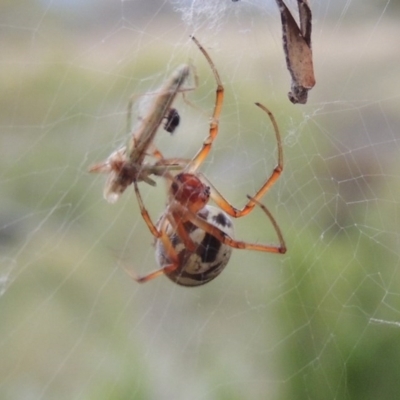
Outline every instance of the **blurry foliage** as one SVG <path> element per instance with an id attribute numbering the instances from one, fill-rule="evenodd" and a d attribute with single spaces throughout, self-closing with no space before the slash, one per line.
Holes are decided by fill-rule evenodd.
<path id="1" fill-rule="evenodd" d="M 0 391 L 8 398 L 124 399 L 169 398 L 162 385 L 177 393 L 187 386 L 214 399 L 252 399 L 267 398 L 294 399 L 360 399 L 393 398 L 400 388 L 396 373 L 400 349 L 398 327 L 375 323 L 372 319 L 392 321 L 398 319 L 399 267 L 398 239 L 399 189 L 398 163 L 392 153 L 373 160 L 368 153 L 353 154 L 337 147 L 339 127 L 349 123 L 328 112 L 304 124 L 304 115 L 287 103 L 286 93 L 264 100 L 277 117 L 284 139 L 285 169 L 281 179 L 264 201 L 277 217 L 290 250 L 281 261 L 271 255 L 237 252 L 222 277 L 199 291 L 186 291 L 162 280 L 140 287 L 131 282 L 119 264 L 145 272 L 155 267 L 150 236 L 140 218 L 131 192 L 116 206 L 107 205 L 101 196 L 104 179 L 86 174 L 87 167 L 124 141 L 126 102 L 139 81 L 147 89 L 143 79 L 164 69 L 169 49 L 159 49 L 141 62 L 134 60 L 110 72 L 105 65 L 77 61 L 76 39 L 59 42 L 57 38 L 34 64 L 18 36 L 5 46 L 13 51 L 0 76 L 5 88 L 0 94 L 1 142 L 0 248 L 5 292 L 0 299 L 1 340 Z M 274 144 L 268 121 L 255 110 L 236 117 L 236 106 L 255 102 L 253 88 L 245 85 L 224 105 L 224 125 L 211 160 L 217 165 L 230 148 L 232 156 L 246 154 L 250 163 L 260 159 L 260 140 L 266 148 Z M 255 216 L 237 222 L 239 238 L 264 240 L 264 227 Z M 211 78 L 197 92 L 202 108 L 214 97 Z M 144 188 L 147 204 L 158 210 L 163 206 L 164 196 L 152 196 L 149 188 Z M 236 202 L 243 198 L 239 175 L 234 185 L 225 185 Z M 230 126 L 238 123 L 252 134 L 228 136 Z M 2 3 L 3 16 L 14 18 L 15 3 Z M 231 179 L 232 172 L 217 169 L 212 179 Z M 385 116 L 398 127 L 397 110 L 387 110 Z M 192 141 L 189 130 L 180 130 L 180 140 Z M 201 76 L 210 73 L 200 66 Z M 207 133 L 202 129 L 199 144 Z"/>

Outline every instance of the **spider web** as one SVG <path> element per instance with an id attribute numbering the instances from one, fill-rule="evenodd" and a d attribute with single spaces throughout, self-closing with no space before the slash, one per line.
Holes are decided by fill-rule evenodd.
<path id="1" fill-rule="evenodd" d="M 317 82 L 305 106 L 292 105 L 286 97 L 291 85 L 282 50 L 280 18 L 275 2 L 257 0 L 131 1 L 44 1 L 16 2 L 1 5 L 0 21 L 2 53 L 0 215 L 0 391 L 2 399 L 354 399 L 396 398 L 400 390 L 397 370 L 400 348 L 398 341 L 400 321 L 400 176 L 399 97 L 398 1 L 312 1 L 314 62 Z M 126 142 L 126 108 L 130 95 L 156 91 L 177 65 L 192 59 L 199 77 L 199 89 L 187 94 L 195 109 L 178 98 L 176 105 L 183 121 L 173 136 L 161 130 L 155 142 L 166 156 L 192 157 L 206 137 L 215 96 L 215 83 L 207 63 L 188 37 L 194 33 L 212 57 L 226 89 L 218 138 L 201 170 L 236 207 L 244 206 L 247 194 L 253 194 L 272 171 L 276 162 L 276 143 L 269 119 L 253 103 L 262 102 L 275 114 L 283 139 L 284 173 L 263 200 L 280 224 L 289 251 L 283 255 L 236 250 L 222 276 L 201 288 L 181 288 L 162 277 L 141 286 L 130 280 L 123 267 L 145 274 L 156 268 L 151 235 L 140 216 L 133 190 L 128 190 L 114 206 L 101 197 L 105 178 L 87 173 L 88 166 L 103 159 Z M 257 210 L 235 222 L 236 238 L 252 242 L 278 242 L 263 212 Z M 156 188 L 140 184 L 144 199 L 154 221 L 165 208 L 165 188 L 160 182 Z M 148 96 L 138 96 L 138 110 Z M 286 1 L 295 12 L 296 1 Z"/>

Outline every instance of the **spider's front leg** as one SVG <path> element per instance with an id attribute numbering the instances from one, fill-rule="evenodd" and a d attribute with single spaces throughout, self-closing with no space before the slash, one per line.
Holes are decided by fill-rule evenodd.
<path id="1" fill-rule="evenodd" d="M 203 47 L 194 36 L 191 36 L 192 39 L 198 47 L 206 59 L 213 73 L 216 84 L 217 82 L 216 96 L 214 108 L 210 123 L 209 136 L 205 140 L 202 147 L 194 157 L 191 162 L 187 172 L 194 173 L 205 160 L 218 133 L 219 125 L 219 120 L 222 108 L 224 97 L 224 87 L 218 72 L 211 58 Z"/>

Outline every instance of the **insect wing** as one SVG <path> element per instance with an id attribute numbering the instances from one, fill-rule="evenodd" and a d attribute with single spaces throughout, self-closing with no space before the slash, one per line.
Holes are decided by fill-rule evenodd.
<path id="1" fill-rule="evenodd" d="M 310 48 L 311 50 L 311 42 L 312 20 L 312 15 L 311 10 L 306 0 L 298 0 L 299 15 L 300 27 L 301 34 L 303 37 L 305 41 Z"/>
<path id="2" fill-rule="evenodd" d="M 181 90 L 185 82 L 194 69 L 193 65 L 181 64 L 173 73 L 164 85 L 160 88 L 159 92 L 155 97 L 146 116 L 140 121 L 140 125 L 134 133 L 128 143 L 128 154 L 130 163 L 142 163 L 146 155 L 147 150 L 153 141 L 157 131 L 164 118 L 168 118 L 172 103 L 177 95 Z M 172 131 L 178 126 L 179 122 L 175 118 L 172 122 Z"/>

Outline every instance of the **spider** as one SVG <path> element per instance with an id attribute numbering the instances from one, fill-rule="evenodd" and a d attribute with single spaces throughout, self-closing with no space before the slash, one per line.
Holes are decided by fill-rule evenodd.
<path id="1" fill-rule="evenodd" d="M 209 127 L 209 134 L 192 160 L 174 159 L 178 164 L 182 165 L 183 171 L 174 176 L 168 170 L 163 176 L 169 185 L 167 207 L 158 221 L 154 224 L 143 202 L 138 186 L 137 181 L 133 181 L 134 188 L 143 219 L 155 238 L 156 258 L 160 268 L 144 276 L 138 276 L 134 272 L 126 271 L 134 280 L 140 283 L 147 282 L 161 275 L 165 275 L 174 282 L 183 286 L 198 286 L 207 283 L 220 274 L 228 262 L 233 248 L 285 254 L 286 250 L 285 242 L 278 224 L 268 209 L 259 201 L 263 196 L 279 178 L 283 168 L 283 153 L 279 129 L 273 114 L 261 103 L 254 103 L 269 116 L 275 132 L 278 154 L 278 162 L 272 173 L 253 197 L 247 196 L 249 202 L 241 209 L 235 208 L 226 200 L 204 175 L 197 171 L 207 156 L 218 133 L 219 121 L 224 95 L 224 88 L 218 72 L 211 58 L 195 37 L 191 37 L 203 54 L 212 70 L 217 84 L 215 104 Z M 249 214 L 257 204 L 270 221 L 278 237 L 279 245 L 268 245 L 244 242 L 233 239 L 233 225 L 230 217 L 239 218 Z M 208 205 L 210 197 L 218 207 Z"/>
<path id="2" fill-rule="evenodd" d="M 89 168 L 89 172 L 104 173 L 109 173 L 104 190 L 104 196 L 107 201 L 114 203 L 132 182 L 143 181 L 153 186 L 156 184 L 151 175 L 161 176 L 170 170 L 182 169 L 186 162 L 181 159 L 165 159 L 152 143 L 160 125 L 165 119 L 164 128 L 167 132 L 173 133 L 179 124 L 180 120 L 179 112 L 171 106 L 178 93 L 193 90 L 197 87 L 197 77 L 193 64 L 183 64 L 178 67 L 157 93 L 146 116 L 140 119 L 139 127 L 133 131 L 127 145 L 115 151 L 104 161 Z M 132 102 L 133 96 L 128 104 L 127 123 L 129 132 L 130 128 Z M 155 164 L 144 163 L 145 158 L 149 153 L 159 160 Z M 184 84 L 190 75 L 194 75 L 194 86 L 185 88 Z M 197 46 L 202 49 L 197 40 L 193 38 Z M 216 118 L 220 115 L 216 112 Z"/>
<path id="3" fill-rule="evenodd" d="M 277 141 L 278 155 L 278 162 L 272 173 L 253 197 L 247 195 L 248 203 L 240 210 L 232 206 L 207 179 L 204 175 L 195 171 L 209 150 L 215 136 L 210 140 L 206 140 L 202 148 L 183 172 L 173 176 L 169 173 L 165 176 L 169 184 L 167 208 L 155 225 L 145 207 L 136 181 L 134 187 L 142 215 L 149 229 L 156 239 L 156 258 L 160 268 L 144 276 L 139 276 L 132 272 L 128 271 L 129 275 L 136 281 L 140 283 L 146 282 L 164 274 L 171 280 L 179 285 L 191 287 L 206 284 L 220 274 L 228 262 L 233 248 L 285 254 L 286 250 L 284 238 L 276 221 L 268 209 L 259 202 L 261 198 L 279 178 L 283 168 L 283 154 L 279 130 L 273 114 L 264 106 L 259 103 L 254 103 L 260 108 L 267 113 L 273 125 Z M 251 243 L 235 240 L 233 236 L 233 225 L 230 217 L 239 218 L 249 214 L 257 204 L 269 219 L 277 235 L 279 241 L 279 245 L 270 245 Z M 210 198 L 214 201 L 218 208 L 208 205 Z M 211 123 L 210 132 L 215 127 Z"/>

